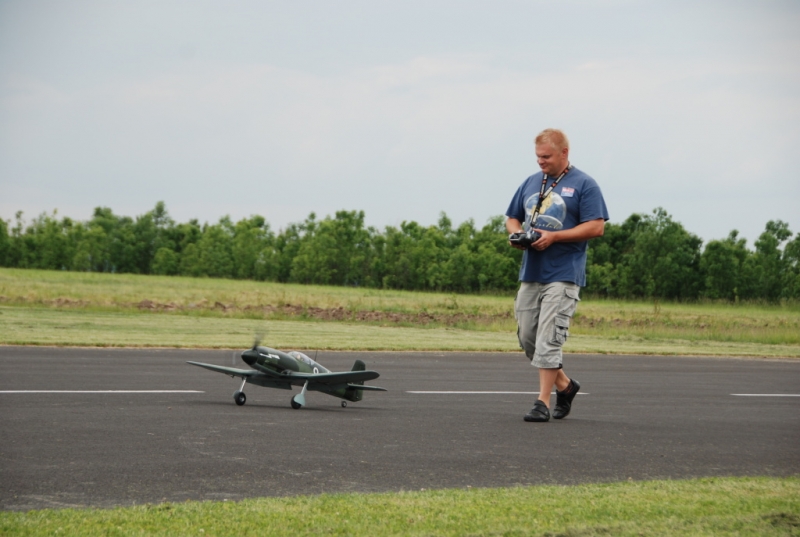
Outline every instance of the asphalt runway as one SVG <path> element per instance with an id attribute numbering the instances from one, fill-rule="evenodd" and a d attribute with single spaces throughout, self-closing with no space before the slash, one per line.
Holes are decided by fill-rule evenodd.
<path id="1" fill-rule="evenodd" d="M 331 370 L 349 370 L 357 357 L 382 376 L 370 383 L 391 391 L 366 393 L 363 401 L 341 408 L 339 400 L 313 391 L 307 395 L 308 407 L 296 411 L 289 407 L 293 392 L 248 386 L 246 406 L 235 406 L 232 396 L 240 381 L 186 364 L 186 359 L 231 366 L 231 351 L 100 349 L 0 347 L 0 508 L 5 510 L 118 505 L 359 491 L 364 492 L 687 478 L 703 476 L 800 475 L 800 361 L 664 357 L 567 355 L 566 371 L 584 385 L 568 419 L 546 423 L 525 423 L 522 418 L 536 398 L 537 375 L 522 354 L 320 352 L 316 359 Z"/>

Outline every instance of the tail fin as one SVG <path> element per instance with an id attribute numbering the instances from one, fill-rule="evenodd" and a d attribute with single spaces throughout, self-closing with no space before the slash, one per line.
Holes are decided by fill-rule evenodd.
<path id="1" fill-rule="evenodd" d="M 354 402 L 362 400 L 363 396 L 363 390 L 349 388 L 346 392 L 345 398 L 349 400 Z M 366 371 L 366 366 L 364 362 L 360 360 L 356 360 L 353 366 L 352 371 Z M 351 383 L 352 384 L 358 384 L 362 385 L 365 383 L 362 381 Z"/>

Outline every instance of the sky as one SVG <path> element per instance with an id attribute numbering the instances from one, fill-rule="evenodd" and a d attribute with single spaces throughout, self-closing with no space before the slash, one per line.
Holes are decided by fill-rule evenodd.
<path id="1" fill-rule="evenodd" d="M 258 213 L 277 231 L 314 213 L 321 219 L 340 210 L 364 210 L 366 223 L 381 230 L 408 220 L 432 226 L 444 211 L 456 226 L 471 218 L 481 228 L 491 217 L 503 214 L 523 179 L 538 171 L 532 139 L 544 128 L 562 128 L 571 139 L 570 162 L 599 182 L 613 223 L 660 207 L 703 241 L 725 238 L 734 228 L 752 245 L 769 220 L 781 220 L 800 233 L 800 175 L 795 157 L 800 153 L 800 1 L 471 1 L 174 1 L 0 0 L 0 218 L 11 221 L 20 210 L 27 221 L 45 211 L 87 222 L 98 205 L 135 218 L 163 201 L 174 221 L 215 222 L 227 214 L 235 221 Z"/>

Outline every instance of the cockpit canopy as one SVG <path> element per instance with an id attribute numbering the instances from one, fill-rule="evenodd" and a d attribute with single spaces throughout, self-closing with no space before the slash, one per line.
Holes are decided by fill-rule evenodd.
<path id="1" fill-rule="evenodd" d="M 325 367 L 316 362 L 305 354 L 298 351 L 290 351 L 286 354 L 288 354 L 297 360 L 309 365 L 312 369 L 315 368 L 321 373 L 330 372 Z"/>

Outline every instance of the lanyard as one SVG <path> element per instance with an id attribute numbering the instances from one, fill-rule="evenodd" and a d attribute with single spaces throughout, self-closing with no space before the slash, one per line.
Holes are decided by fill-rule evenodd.
<path id="1" fill-rule="evenodd" d="M 544 199 L 548 197 L 564 176 L 572 169 L 571 163 L 553 182 L 549 189 L 545 190 L 548 179 L 548 175 L 544 173 L 540 191 L 538 201 L 534 211 L 532 214 L 530 228 L 533 229 L 538 219 L 539 213 Z"/>

